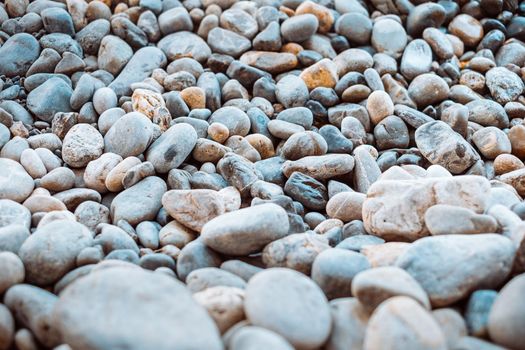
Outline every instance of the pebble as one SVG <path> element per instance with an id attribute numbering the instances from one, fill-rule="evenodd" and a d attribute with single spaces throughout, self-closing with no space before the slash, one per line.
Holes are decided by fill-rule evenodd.
<path id="1" fill-rule="evenodd" d="M 434 74 L 427 73 L 419 75 L 413 79 L 408 88 L 408 93 L 411 99 L 415 102 L 418 107 L 422 108 L 431 105 L 437 104 L 448 98 L 449 92 L 449 87 L 445 81 L 445 80 Z"/>
<path id="2" fill-rule="evenodd" d="M 492 96 L 498 103 L 503 104 L 514 101 L 521 95 L 525 88 L 523 81 L 517 74 L 503 67 L 495 67 L 486 72 L 486 84 Z"/>
<path id="3" fill-rule="evenodd" d="M 91 233 L 85 226 L 70 220 L 56 220 L 40 228 L 24 242 L 20 248 L 19 255 L 24 264 L 26 274 L 25 281 L 40 286 L 49 286 L 56 282 L 75 266 L 75 259 L 77 254 L 83 249 L 91 245 L 93 241 Z"/>
<path id="4" fill-rule="evenodd" d="M 0 274 L 0 293 L 4 294 L 4 292 L 14 285 L 22 283 L 24 281 L 25 273 L 24 264 L 16 254 L 9 251 L 5 251 L 0 253 L 0 261 L 3 267 L 2 271 Z"/>
<path id="5" fill-rule="evenodd" d="M 389 180 L 377 181 L 369 188 L 366 199 L 363 204 L 363 221 L 367 232 L 388 240 L 411 241 L 429 235 L 428 229 L 424 223 L 424 213 L 427 209 L 436 204 L 449 204 L 471 209 L 478 213 L 485 211 L 486 201 L 480 190 L 488 191 L 490 187 L 488 181 L 484 177 L 472 176 L 463 176 L 409 180 L 401 181 Z M 403 201 L 399 200 L 402 193 Z M 427 196 L 422 193 L 429 193 Z"/>
<path id="6" fill-rule="evenodd" d="M 228 54 L 234 57 L 239 57 L 243 53 L 249 50 L 251 46 L 251 42 L 247 38 L 232 31 L 217 27 L 213 29 L 208 33 L 207 43 L 214 52 L 225 54 Z"/>
<path id="7" fill-rule="evenodd" d="M 10 77 L 24 75 L 39 56 L 40 52 L 40 48 L 38 42 L 32 35 L 24 33 L 19 33 L 10 37 L 0 48 L 0 74 Z"/>
<path id="8" fill-rule="evenodd" d="M 48 122 L 52 120 L 56 112 L 71 112 L 70 100 L 73 92 L 71 86 L 62 79 L 58 78 L 50 78 L 29 93 L 27 97 L 27 108 L 40 119 Z"/>
<path id="9" fill-rule="evenodd" d="M 58 329 L 67 343 L 74 347 L 87 345 L 94 348 L 119 346 L 122 342 L 131 348 L 137 348 L 153 346 L 157 349 L 168 349 L 174 342 L 185 348 L 195 346 L 208 349 L 221 349 L 222 347 L 216 326 L 203 307 L 199 306 L 192 298 L 190 293 L 178 282 L 166 275 L 145 271 L 125 264 L 119 267 L 101 269 L 73 282 L 61 295 L 54 312 L 53 324 Z M 150 312 L 157 314 L 154 322 L 156 330 L 164 332 L 166 336 L 153 338 L 141 326 L 144 315 Z M 111 334 L 107 334 L 100 322 L 91 322 L 93 315 L 105 315 L 111 309 L 111 318 L 117 320 Z M 106 293 L 106 297 L 100 301 L 100 292 Z M 132 286 L 142 285 L 140 292 Z M 167 330 L 176 324 L 176 330 Z M 99 304 L 100 309 L 92 307 Z M 134 306 L 130 311 L 129 304 Z"/>
<path id="10" fill-rule="evenodd" d="M 386 92 L 382 91 L 373 91 L 368 97 L 366 104 L 366 108 L 369 114 L 372 123 L 377 124 L 387 117 L 394 114 L 394 105 L 390 97 Z"/>
<path id="11" fill-rule="evenodd" d="M 478 20 L 467 14 L 460 14 L 451 21 L 448 26 L 448 30 L 453 34 L 460 38 L 467 47 L 475 47 L 484 36 L 484 32 L 483 28 L 481 24 Z"/>
<path id="12" fill-rule="evenodd" d="M 381 19 L 374 24 L 371 37 L 371 42 L 376 51 L 380 53 L 386 53 L 395 56 L 402 52 L 407 44 L 407 36 L 405 30 L 401 24 L 393 19 L 385 18 L 386 19 Z"/>
<path id="13" fill-rule="evenodd" d="M 153 135 L 152 124 L 148 118 L 139 112 L 131 112 L 117 119 L 106 133 L 103 139 L 104 147 L 105 151 L 115 153 L 124 158 L 131 156 L 136 156 L 142 154 L 147 148 L 151 141 Z"/>
<path id="14" fill-rule="evenodd" d="M 504 347 L 520 349 L 523 345 L 523 336 L 518 331 L 524 320 L 524 311 L 522 305 L 514 305 L 507 303 L 514 298 L 520 295 L 525 287 L 525 280 L 522 274 L 510 280 L 501 290 L 495 299 L 489 314 L 488 323 L 488 331 L 491 339 Z M 502 320 L 507 320 L 510 319 L 515 320 L 515 323 L 506 327 L 502 327 Z"/>
<path id="15" fill-rule="evenodd" d="M 213 249 L 224 254 L 241 255 L 259 251 L 267 244 L 286 235 L 289 227 L 288 219 L 285 210 L 274 204 L 264 204 L 256 207 L 247 208 L 221 215 L 209 221 L 202 227 L 201 234 L 204 243 Z M 252 217 L 252 213 L 258 213 L 257 217 Z M 247 240 L 238 240 L 246 236 Z M 267 222 L 267 218 L 273 219 Z M 243 244 L 239 245 L 241 241 Z"/>
<path id="16" fill-rule="evenodd" d="M 295 42 L 302 42 L 308 39 L 317 32 L 319 26 L 319 22 L 318 18 L 314 15 L 310 13 L 306 13 L 304 14 L 299 14 L 288 19 L 282 23 L 281 28 L 281 32 L 282 36 L 286 41 Z"/>
<path id="17" fill-rule="evenodd" d="M 339 78 L 336 65 L 329 59 L 323 59 L 318 62 L 314 64 L 302 71 L 299 78 L 303 79 L 308 89 L 312 90 L 318 87 L 334 88 Z"/>
<path id="18" fill-rule="evenodd" d="M 398 344 L 401 342 L 405 346 L 412 348 L 437 349 L 447 349 L 446 339 L 439 325 L 429 312 L 412 299 L 405 296 L 396 296 L 382 303 L 371 316 L 368 324 L 363 345 L 363 349 L 384 349 L 397 348 L 397 346 L 391 346 L 388 344 Z"/>
<path id="19" fill-rule="evenodd" d="M 253 325 L 265 328 L 274 331 L 282 336 L 296 348 L 301 349 L 314 349 L 324 344 L 329 335 L 331 322 L 330 309 L 326 298 L 318 286 L 305 276 L 297 272 L 280 268 L 273 268 L 261 272 L 253 277 L 248 283 L 245 294 L 245 312 L 248 319 Z M 274 300 L 281 301 L 276 304 Z M 301 310 L 298 314 L 295 310 Z"/>
<path id="20" fill-rule="evenodd" d="M 9 199 L 19 203 L 24 201 L 31 193 L 34 187 L 34 183 L 32 178 L 26 171 L 22 165 L 10 159 L 4 158 L 0 158 L 0 199 Z"/>
<path id="21" fill-rule="evenodd" d="M 99 132 L 95 128 L 88 124 L 77 124 L 68 131 L 64 139 L 62 149 L 63 161 L 72 167 L 78 168 L 86 166 L 91 161 L 99 157 L 103 153 L 104 145 L 103 139 Z"/>
<path id="22" fill-rule="evenodd" d="M 136 184 L 121 192 L 115 197 L 111 203 L 111 216 L 115 224 L 122 219 L 127 221 L 130 225 L 135 225 L 143 221 L 152 220 L 156 217 L 158 212 L 162 205 L 161 202 L 162 195 L 166 192 L 167 187 L 164 181 L 158 177 L 153 176 L 149 176 Z"/>
<path id="23" fill-rule="evenodd" d="M 428 43 L 421 39 L 416 39 L 408 43 L 403 53 L 400 65 L 400 71 L 406 79 L 413 79 L 422 74 L 430 72 L 432 61 L 432 50 Z"/>
<path id="24" fill-rule="evenodd" d="M 373 24 L 368 16 L 358 12 L 350 12 L 342 15 L 338 18 L 335 24 L 335 31 L 339 34 L 345 36 L 348 40 L 357 44 L 367 44 L 370 40 L 372 34 Z"/>
<path id="25" fill-rule="evenodd" d="M 467 296 L 473 291 L 482 287 L 491 288 L 500 285 L 510 272 L 515 251 L 513 244 L 509 239 L 497 234 L 463 235 L 448 234 L 447 235 L 423 238 L 412 245 L 399 257 L 396 264 L 405 270 L 419 282 L 428 295 L 433 306 L 447 306 Z M 456 268 L 459 263 L 467 268 L 459 270 Z M 480 265 L 488 267 L 482 273 L 479 269 Z M 487 260 L 493 262 L 489 265 L 484 265 Z M 439 280 L 433 277 L 428 276 L 440 276 Z M 469 265 L 465 265 L 467 257 Z M 433 252 L 429 256 L 427 252 Z"/>

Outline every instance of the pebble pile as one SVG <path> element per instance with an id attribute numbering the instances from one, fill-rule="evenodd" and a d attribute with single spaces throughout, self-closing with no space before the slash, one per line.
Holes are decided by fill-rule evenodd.
<path id="1" fill-rule="evenodd" d="M 3 0 L 0 4 L 0 350 L 146 350 L 474 350 L 525 350 L 525 1 L 508 0 L 251 0 Z"/>

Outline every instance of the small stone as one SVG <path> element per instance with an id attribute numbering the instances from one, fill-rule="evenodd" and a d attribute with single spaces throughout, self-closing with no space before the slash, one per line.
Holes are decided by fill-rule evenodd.
<path id="1" fill-rule="evenodd" d="M 31 193 L 33 191 L 34 185 L 32 178 L 26 171 L 22 165 L 10 159 L 4 158 L 0 160 L 0 199 L 10 199 L 16 202 L 23 202 Z"/>
<path id="2" fill-rule="evenodd" d="M 181 7 L 175 7 L 161 13 L 158 19 L 158 24 L 161 31 L 163 35 L 167 35 L 175 32 L 188 31 L 193 31 L 193 25 L 192 21 L 188 12 L 185 8 Z"/>
<path id="3" fill-rule="evenodd" d="M 419 108 L 423 108 L 429 105 L 437 104 L 448 98 L 449 92 L 449 88 L 446 82 L 440 77 L 434 74 L 427 73 L 425 74 L 419 75 L 413 79 L 408 88 L 408 92 L 413 101 L 416 103 Z"/>
<path id="4" fill-rule="evenodd" d="M 241 56 L 239 60 L 243 63 L 268 72 L 272 74 L 276 74 L 289 71 L 295 68 L 298 64 L 296 56 L 290 53 L 280 52 L 248 51 Z"/>
<path id="5" fill-rule="evenodd" d="M 131 112 L 117 119 L 116 121 L 107 132 L 104 137 L 104 143 L 105 151 L 115 153 L 119 155 L 123 158 L 140 155 L 146 150 L 152 139 L 152 123 L 147 117 L 140 113 L 136 112 Z"/>
<path id="6" fill-rule="evenodd" d="M 166 349 L 175 344 L 182 347 L 194 347 L 213 350 L 220 350 L 222 346 L 217 328 L 204 309 L 195 302 L 185 287 L 174 278 L 158 273 L 149 272 L 139 268 L 124 266 L 101 269 L 75 281 L 62 292 L 53 314 L 53 324 L 60 330 L 65 342 L 73 347 L 86 346 L 97 348 L 108 346 L 112 348 L 123 345 L 129 348 L 147 348 Z M 141 326 L 145 314 L 152 312 L 158 316 L 151 321 L 154 328 L 167 335 L 163 337 L 154 337 Z M 90 322 L 94 315 L 104 315 L 117 321 L 110 334 L 107 334 L 106 329 L 100 322 Z M 106 298 L 100 299 L 100 293 L 106 294 Z M 133 287 L 138 285 L 142 285 L 140 291 Z"/>
<path id="7" fill-rule="evenodd" d="M 36 61 L 40 53 L 40 48 L 38 42 L 32 35 L 24 33 L 20 33 L 12 36 L 4 43 L 0 49 L 0 74 L 10 77 L 19 76 L 23 76 L 27 72 L 34 61 Z"/>
<path id="8" fill-rule="evenodd" d="M 380 121 L 389 116 L 394 114 L 394 105 L 390 97 L 386 92 L 382 91 L 375 91 L 370 94 L 367 100 L 366 108 L 370 116 L 371 121 L 375 124 L 379 123 Z"/>
<path id="9" fill-rule="evenodd" d="M 496 298 L 490 312 L 488 323 L 488 330 L 491 339 L 497 343 L 507 348 L 511 348 L 522 349 L 525 340 L 523 335 L 520 331 L 525 320 L 525 311 L 522 305 L 509 302 L 522 294 L 525 287 L 525 276 L 522 274 L 509 281 L 502 289 Z M 514 320 L 511 326 L 505 323 L 510 319 Z"/>
<path id="10" fill-rule="evenodd" d="M 468 120 L 479 124 L 483 126 L 493 126 L 497 127 L 501 129 L 508 127 L 509 119 L 507 114 L 502 106 L 498 103 L 494 101 L 487 99 L 480 99 L 469 102 L 465 105 L 468 109 Z"/>
<path id="11" fill-rule="evenodd" d="M 237 323 L 241 321 L 245 318 L 244 311 L 244 290 L 235 287 L 221 286 L 216 286 L 205 289 L 192 295 L 196 302 L 206 308 L 206 309 L 217 325 L 221 333 L 225 332 Z"/>
<path id="12" fill-rule="evenodd" d="M 141 222 L 155 219 L 159 210 L 162 206 L 161 201 L 162 195 L 167 191 L 167 186 L 163 180 L 154 176 L 150 176 L 131 187 L 118 194 L 111 203 L 111 215 L 115 224 L 122 219 L 127 221 L 130 225 L 135 225 Z"/>
<path id="13" fill-rule="evenodd" d="M 303 79 L 308 89 L 312 90 L 318 87 L 334 88 L 337 83 L 338 79 L 337 68 L 335 64 L 329 59 L 324 59 L 307 68 L 300 73 L 300 78 Z"/>
<path id="14" fill-rule="evenodd" d="M 211 49 L 215 52 L 230 55 L 234 57 L 239 57 L 243 53 L 247 51 L 251 48 L 251 42 L 247 38 L 229 30 L 223 29 L 218 27 L 213 29 L 208 33 L 208 37 L 207 42 Z"/>
<path id="15" fill-rule="evenodd" d="M 479 156 L 469 143 L 464 140 L 460 135 L 456 133 L 445 123 L 441 121 L 433 121 L 425 124 L 419 127 L 416 131 L 415 137 L 417 145 L 423 155 L 428 160 L 433 164 L 441 165 L 454 174 L 460 174 L 477 161 Z"/>
<path id="16" fill-rule="evenodd" d="M 477 131 L 472 135 L 472 140 L 480 152 L 483 156 L 489 159 L 493 159 L 502 154 L 507 154 L 511 153 L 511 142 L 505 133 L 498 128 L 489 126 L 489 127 L 484 128 Z"/>
<path id="17" fill-rule="evenodd" d="M 297 272 L 280 268 L 275 268 L 263 271 L 253 277 L 247 285 L 245 297 L 245 310 L 248 320 L 254 325 L 269 329 L 283 336 L 295 347 L 299 349 L 315 349 L 325 343 L 329 336 L 331 321 L 330 310 L 326 298 L 320 289 L 307 277 Z M 292 310 L 302 310 L 299 314 Z M 276 299 L 280 303 L 275 303 Z"/>
<path id="18" fill-rule="evenodd" d="M 318 284 L 325 294 L 328 299 L 334 299 L 352 296 L 352 284 L 357 274 L 371 267 L 366 257 L 361 254 L 351 251 L 340 249 L 327 249 L 322 252 L 316 257 L 312 266 L 312 270 L 311 275 L 313 280 Z"/>
<path id="19" fill-rule="evenodd" d="M 508 102 L 515 101 L 523 92 L 525 88 L 523 81 L 518 75 L 503 67 L 497 67 L 489 70 L 486 74 L 486 85 L 490 91 L 491 94 L 494 99 L 501 104 L 504 104 Z"/>
<path id="20" fill-rule="evenodd" d="M 443 350 L 447 349 L 446 340 L 443 333 L 438 324 L 429 312 L 412 299 L 405 296 L 398 296 L 389 299 L 382 303 L 371 316 L 367 328 L 363 348 L 367 350 L 376 349 L 401 349 L 406 347 L 413 348 Z"/>
<path id="21" fill-rule="evenodd" d="M 411 10 L 407 19 L 406 25 L 408 34 L 413 37 L 417 37 L 421 35 L 425 29 L 431 27 L 438 28 L 442 25 L 445 20 L 446 13 L 444 7 L 439 4 L 433 3 L 417 3 L 420 4 L 416 6 Z"/>
<path id="22" fill-rule="evenodd" d="M 65 163 L 66 163 L 72 167 L 82 167 L 86 165 L 92 160 L 96 159 L 103 153 L 104 145 L 103 139 L 99 132 L 95 128 L 88 124 L 77 124 L 70 129 L 64 138 L 62 149 L 62 155 Z"/>
<path id="23" fill-rule="evenodd" d="M 492 288 L 501 284 L 507 277 L 510 272 L 515 252 L 515 248 L 509 239 L 498 234 L 480 234 L 478 235 L 446 235 L 423 238 L 412 244 L 399 258 L 396 264 L 405 270 L 419 282 L 430 298 L 431 304 L 435 307 L 448 306 L 465 297 L 475 290 L 482 288 Z M 463 269 L 456 269 L 460 265 L 466 267 Z"/>
<path id="24" fill-rule="evenodd" d="M 165 209 L 172 217 L 185 226 L 198 232 L 201 232 L 203 226 L 212 219 L 225 213 L 226 212 L 224 200 L 220 193 L 216 191 L 203 189 L 198 189 L 194 190 L 174 190 L 166 192 L 162 198 L 162 202 Z"/>
<path id="25" fill-rule="evenodd" d="M 484 195 L 490 188 L 488 180 L 480 176 L 462 176 L 458 177 L 449 177 L 399 181 L 393 180 L 386 180 L 378 181 L 371 186 L 367 194 L 367 198 L 363 204 L 363 220 L 367 232 L 388 240 L 405 241 L 413 241 L 429 234 L 428 229 L 424 223 L 424 213 L 430 207 L 437 204 L 446 204 L 458 206 L 473 210 L 477 213 L 482 213 L 486 208 L 486 199 Z"/>
<path id="26" fill-rule="evenodd" d="M 498 294 L 495 290 L 477 290 L 470 295 L 465 312 L 465 319 L 469 335 L 470 334 L 477 337 L 488 337 L 488 329 L 489 315 L 495 300 Z"/>
<path id="27" fill-rule="evenodd" d="M 403 50 L 407 44 L 407 36 L 404 28 L 399 22 L 388 18 L 381 19 L 374 24 L 371 39 L 372 46 L 380 53 L 386 53 L 392 55 L 399 55 Z"/>
<path id="28" fill-rule="evenodd" d="M 84 226 L 73 221 L 67 220 L 57 220 L 46 225 L 39 229 L 24 242 L 20 249 L 19 255 L 24 264 L 26 272 L 26 282 L 42 286 L 47 286 L 56 282 L 75 266 L 75 259 L 77 255 L 82 249 L 91 245 L 93 240 L 90 231 Z"/>
<path id="29" fill-rule="evenodd" d="M 230 350 L 254 350 L 258 347 L 262 346 L 263 348 L 277 350 L 293 350 L 293 348 L 287 340 L 278 334 L 262 327 L 244 326 L 239 329 L 234 331 L 230 339 L 229 337 L 227 343 Z"/>
<path id="30" fill-rule="evenodd" d="M 303 79 L 293 75 L 287 75 L 279 80 L 276 86 L 275 94 L 278 101 L 283 104 L 285 108 L 298 107 L 303 107 L 307 100 L 309 96 L 308 92 L 308 88 L 305 83 Z"/>
<path id="31" fill-rule="evenodd" d="M 427 43 L 427 42 L 421 39 L 415 39 L 407 45 L 403 53 L 400 66 L 400 70 L 404 77 L 408 79 L 413 79 L 422 74 L 430 72 L 432 61 L 432 49 Z"/>
<path id="32" fill-rule="evenodd" d="M 432 235 L 455 234 L 467 234 L 490 233 L 497 232 L 497 223 L 495 219 L 489 215 L 477 214 L 471 210 L 455 206 L 439 204 L 431 207 L 425 212 L 425 223 L 427 227 Z"/>
<path id="33" fill-rule="evenodd" d="M 221 27 L 234 32 L 243 36 L 249 39 L 253 39 L 253 37 L 257 34 L 258 30 L 258 25 L 256 20 L 249 14 L 247 12 L 240 9 L 228 9 L 221 14 L 220 19 L 220 25 Z"/>
<path id="34" fill-rule="evenodd" d="M 46 121 L 51 121 L 57 112 L 71 112 L 70 99 L 73 92 L 71 86 L 62 79 L 58 78 L 51 78 L 30 92 L 27 97 L 27 108 L 40 119 Z"/>
<path id="35" fill-rule="evenodd" d="M 25 275 L 24 264 L 17 255 L 12 252 L 6 251 L 0 253 L 0 262 L 3 268 L 0 274 L 0 293 L 4 294 L 4 292 L 14 285 L 22 283 L 24 280 Z"/>
<path id="36" fill-rule="evenodd" d="M 206 42 L 199 36 L 191 32 L 183 31 L 179 32 L 173 33 L 164 37 L 158 42 L 157 47 L 163 51 L 169 60 L 173 60 L 185 57 L 191 57 L 201 63 L 205 63 L 212 53 L 210 48 Z"/>
<path id="37" fill-rule="evenodd" d="M 335 31 L 339 34 L 344 36 L 350 41 L 362 45 L 367 44 L 370 40 L 372 32 L 373 26 L 372 22 L 369 17 L 361 13 L 357 12 L 350 12 L 344 14 L 338 18 L 335 24 Z"/>
<path id="38" fill-rule="evenodd" d="M 332 12 L 326 7 L 309 0 L 303 2 L 296 8 L 295 15 L 296 16 L 304 14 L 312 14 L 317 17 L 319 23 L 319 27 L 318 29 L 320 33 L 327 33 L 331 29 L 334 22 L 334 16 Z"/>
<path id="39" fill-rule="evenodd" d="M 101 40 L 98 52 L 97 61 L 98 67 L 107 71 L 114 75 L 118 75 L 125 65 L 129 62 L 133 55 L 133 51 L 129 45 L 125 41 L 118 37 L 113 35 L 106 35 Z"/>
<path id="40" fill-rule="evenodd" d="M 286 41 L 291 42 L 301 42 L 306 40 L 316 33 L 319 26 L 319 21 L 317 17 L 312 14 L 308 13 L 294 16 L 288 19 L 282 23 L 281 28 L 281 32 L 282 36 Z"/>
<path id="41" fill-rule="evenodd" d="M 448 28 L 449 32 L 455 35 L 461 39 L 466 46 L 471 47 L 475 47 L 483 37 L 484 35 L 483 27 L 478 20 L 467 14 L 461 14 L 457 16 L 449 23 Z"/>
<path id="42" fill-rule="evenodd" d="M 197 141 L 197 134 L 191 125 L 184 123 L 180 123 L 172 126 L 157 139 L 149 148 L 146 154 L 146 159 L 153 164 L 157 172 L 162 173 L 166 173 L 180 165 L 192 151 Z M 172 140 L 177 140 L 177 142 L 173 144 Z"/>
<path id="43" fill-rule="evenodd" d="M 265 245 L 277 239 L 284 237 L 288 232 L 289 225 L 286 213 L 282 208 L 274 204 L 263 204 L 258 206 L 242 209 L 221 215 L 209 221 L 202 228 L 201 235 L 203 242 L 210 247 L 218 252 L 233 255 L 245 255 L 262 250 Z"/>
<path id="44" fill-rule="evenodd" d="M 6 350 L 10 349 L 14 338 L 15 328 L 15 322 L 11 313 L 7 307 L 2 304 L 0 306 L 0 350 Z"/>
<path id="45" fill-rule="evenodd" d="M 326 154 L 328 155 L 316 156 L 310 156 L 294 161 L 287 161 L 283 164 L 282 169 L 285 176 L 290 177 L 292 173 L 297 171 L 304 174 L 319 180 L 322 180 L 341 175 L 351 172 L 354 167 L 354 161 L 353 157 L 347 154 Z"/>

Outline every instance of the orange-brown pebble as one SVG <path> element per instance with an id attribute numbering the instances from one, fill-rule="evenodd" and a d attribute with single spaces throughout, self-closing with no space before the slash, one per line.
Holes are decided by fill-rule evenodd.
<path id="1" fill-rule="evenodd" d="M 511 154 L 499 154 L 495 159 L 493 164 L 495 175 L 499 175 L 523 168 L 525 167 L 525 165 L 520 159 L 515 156 Z"/>
<path id="2" fill-rule="evenodd" d="M 206 97 L 204 92 L 201 88 L 193 86 L 195 87 L 189 87 L 181 91 L 180 93 L 185 102 L 191 110 L 196 109 L 200 109 L 205 108 L 206 102 Z"/>
<path id="3" fill-rule="evenodd" d="M 260 155 L 262 159 L 266 159 L 275 156 L 275 151 L 274 146 L 271 140 L 266 136 L 262 134 L 250 134 L 245 137 L 246 140 L 257 150 Z"/>
<path id="4" fill-rule="evenodd" d="M 213 140 L 220 143 L 223 143 L 228 139 L 229 135 L 229 129 L 223 124 L 216 122 L 215 122 L 208 126 L 208 134 L 211 138 Z"/>
<path id="5" fill-rule="evenodd" d="M 291 53 L 295 55 L 299 54 L 300 52 L 304 50 L 304 49 L 301 45 L 294 43 L 288 43 L 284 45 L 283 45 L 281 49 L 281 52 L 286 52 Z"/>
<path id="6" fill-rule="evenodd" d="M 293 10 L 289 8 L 284 6 L 280 6 L 279 9 L 279 11 L 284 13 L 290 17 L 294 15 L 294 11 Z"/>
<path id="7" fill-rule="evenodd" d="M 338 77 L 337 68 L 335 64 L 332 60 L 328 59 L 322 59 L 322 60 L 307 68 L 300 74 L 301 79 L 303 79 L 309 90 L 320 87 L 334 88 L 338 81 Z"/>
<path id="8" fill-rule="evenodd" d="M 525 126 L 521 125 L 515 125 L 509 130 L 508 137 L 511 143 L 512 149 L 512 154 L 521 159 L 525 158 Z"/>
<path id="9" fill-rule="evenodd" d="M 319 26 L 318 31 L 321 33 L 327 33 L 331 28 L 334 22 L 334 17 L 332 13 L 329 9 L 324 6 L 318 4 L 308 0 L 309 1 L 302 2 L 297 8 L 295 12 L 296 15 L 305 14 L 312 14 L 316 16 L 319 22 Z"/>
<path id="10" fill-rule="evenodd" d="M 361 84 L 356 84 L 345 89 L 342 95 L 342 99 L 344 102 L 357 103 L 368 98 L 371 92 L 371 89 L 365 85 Z"/>

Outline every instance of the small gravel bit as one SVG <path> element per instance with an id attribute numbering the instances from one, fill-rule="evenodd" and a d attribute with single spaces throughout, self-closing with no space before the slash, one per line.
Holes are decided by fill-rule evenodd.
<path id="1" fill-rule="evenodd" d="M 20 349 L 87 350 L 257 350 L 455 350 L 500 349 L 525 350 L 525 173 L 525 0 L 5 0 L 0 5 L 0 350 Z"/>

